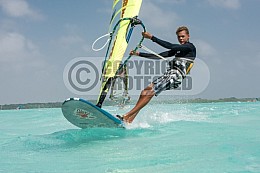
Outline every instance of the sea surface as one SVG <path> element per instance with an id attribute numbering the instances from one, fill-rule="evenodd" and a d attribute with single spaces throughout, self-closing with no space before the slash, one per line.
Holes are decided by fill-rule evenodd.
<path id="1" fill-rule="evenodd" d="M 107 129 L 98 128 L 94 129 L 80 129 L 72 125 L 64 118 L 60 109 L 38 109 L 16 110 L 0 110 L 0 172 L 7 173 L 176 173 L 260 173 L 260 102 L 232 102 L 228 103 L 212 103 L 158 104 L 150 104 L 141 111 L 131 126 L 127 125 L 126 129 L 121 128 Z M 132 106 L 122 109 L 105 105 L 104 109 L 112 113 L 124 113 L 130 109 Z"/>

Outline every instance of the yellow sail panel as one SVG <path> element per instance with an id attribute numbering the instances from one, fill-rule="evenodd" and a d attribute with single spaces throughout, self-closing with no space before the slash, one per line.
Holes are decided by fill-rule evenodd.
<path id="1" fill-rule="evenodd" d="M 110 22 L 109 29 L 109 33 L 112 34 L 111 36 L 106 55 L 103 69 L 102 70 L 102 84 L 100 93 L 99 97 L 97 101 L 97 106 L 101 107 L 103 102 L 105 98 L 118 69 L 120 64 L 121 63 L 128 45 L 127 41 L 129 41 L 128 33 L 130 37 L 133 27 L 134 26 L 129 26 L 132 18 L 138 16 L 141 6 L 142 0 L 113 0 L 113 9 L 112 16 Z"/>
<path id="2" fill-rule="evenodd" d="M 129 23 L 130 25 L 130 20 L 122 20 L 119 25 L 119 28 L 117 33 L 116 34 L 114 42 L 112 46 L 111 52 L 110 52 L 108 60 L 107 60 L 103 76 L 106 78 L 114 77 L 117 70 L 123 58 L 128 44 L 126 41 L 126 37 L 128 29 Z M 123 0 L 122 3 L 122 8 L 117 11 L 121 11 L 121 13 L 120 17 L 123 18 L 131 18 L 137 16 L 139 13 L 142 1 L 143 0 Z M 115 0 L 114 3 L 117 3 L 117 0 Z"/>
<path id="3" fill-rule="evenodd" d="M 111 31 L 112 26 L 113 28 L 114 21 L 120 17 L 121 18 L 124 18 L 137 16 L 140 10 L 141 4 L 142 4 L 142 0 L 118 0 L 114 0 L 112 8 L 113 14 L 110 22 L 109 31 Z M 122 3 L 123 4 L 119 7 L 117 7 L 121 4 L 119 2 L 121 1 Z M 127 11 L 128 14 L 124 14 L 125 12 L 126 11 Z M 125 9 L 129 9 L 127 10 Z M 120 16 L 119 15 L 120 13 Z M 134 15 L 135 14 L 137 15 Z"/>
<path id="4" fill-rule="evenodd" d="M 122 3 L 122 9 L 121 18 L 125 18 L 137 16 L 139 13 L 142 1 L 143 0 L 123 0 Z"/>

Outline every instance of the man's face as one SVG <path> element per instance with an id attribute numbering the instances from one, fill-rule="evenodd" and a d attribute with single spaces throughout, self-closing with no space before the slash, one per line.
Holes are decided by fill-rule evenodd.
<path id="1" fill-rule="evenodd" d="M 178 40 L 180 44 L 184 44 L 188 41 L 190 37 L 189 34 L 187 34 L 185 30 L 183 31 L 181 31 L 177 34 Z"/>

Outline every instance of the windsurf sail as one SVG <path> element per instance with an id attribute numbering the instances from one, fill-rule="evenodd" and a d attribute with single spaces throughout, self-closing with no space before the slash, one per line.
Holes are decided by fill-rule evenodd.
<path id="1" fill-rule="evenodd" d="M 122 70 L 126 74 L 125 77 L 126 79 L 128 77 L 126 65 L 127 61 L 131 58 L 131 55 L 127 56 L 129 57 L 123 61 L 123 58 L 133 31 L 133 28 L 137 25 L 141 25 L 145 32 L 145 28 L 143 24 L 137 17 L 139 13 L 142 1 L 143 0 L 114 0 L 112 8 L 112 14 L 109 26 L 109 35 L 110 37 L 108 41 L 107 40 L 108 45 L 102 69 L 102 74 L 101 78 L 102 82 L 99 98 L 98 96 L 97 106 L 101 107 L 102 104 L 106 96 L 108 91 L 112 85 L 114 85 L 116 79 L 121 76 Z M 123 94 L 125 98 L 129 98 L 128 95 L 127 86 L 124 86 L 124 90 Z M 139 48 L 144 38 L 142 37 L 139 43 L 134 50 L 135 52 Z M 127 85 L 127 82 L 123 82 L 126 84 Z"/>

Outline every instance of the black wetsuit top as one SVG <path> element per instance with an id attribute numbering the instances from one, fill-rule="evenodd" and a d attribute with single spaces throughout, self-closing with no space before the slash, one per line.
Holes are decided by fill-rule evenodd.
<path id="1" fill-rule="evenodd" d="M 180 45 L 182 44 L 173 44 L 166 41 L 160 39 L 154 36 L 152 36 L 151 40 L 156 43 L 160 45 L 165 48 L 170 49 L 170 50 L 163 52 L 158 55 L 160 55 L 164 57 L 172 57 L 172 56 L 185 58 L 189 59 L 194 60 L 196 56 L 196 50 L 195 46 L 191 43 L 189 42 L 185 42 L 187 43 Z M 145 53 L 140 52 L 138 56 L 145 57 L 153 59 L 161 59 L 153 54 Z"/>

